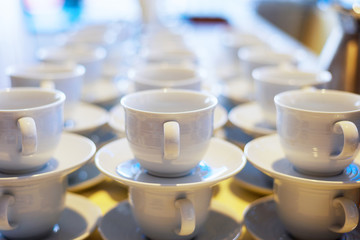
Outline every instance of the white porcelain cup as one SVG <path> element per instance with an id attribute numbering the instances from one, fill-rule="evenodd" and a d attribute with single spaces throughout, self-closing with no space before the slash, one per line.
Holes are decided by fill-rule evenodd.
<path id="1" fill-rule="evenodd" d="M 129 187 L 129 199 L 133 215 L 142 232 L 151 239 L 164 240 L 179 240 L 192 239 L 199 231 L 207 219 L 212 195 L 212 191 L 211 187 L 200 188 L 185 190 L 168 189 L 165 191 L 161 189 L 136 187 Z"/>
<path id="2" fill-rule="evenodd" d="M 214 110 L 218 102 L 215 96 L 207 93 L 187 90 L 167 89 L 159 89 L 136 92 L 125 96 L 121 99 L 121 103 L 125 111 L 125 129 L 127 138 L 132 151 L 135 157 L 144 168 L 154 175 L 175 177 L 187 174 L 192 169 L 200 162 L 206 151 L 211 137 L 213 133 L 213 126 Z"/>
<path id="3" fill-rule="evenodd" d="M 64 111 L 65 119 L 72 115 L 72 112 L 75 106 L 80 100 L 83 84 L 83 80 L 85 72 L 85 68 L 81 65 L 70 63 L 33 63 L 35 64 L 12 66 L 7 69 L 7 74 L 10 78 L 12 87 L 38 87 L 54 89 L 61 91 L 66 95 L 66 99 L 64 107 Z"/>
<path id="4" fill-rule="evenodd" d="M 0 188 L 1 195 L 0 196 L 0 231 L 3 236 L 10 239 L 43 239 L 52 232 L 57 223 L 64 208 L 65 196 L 67 184 L 67 180 L 65 176 L 58 176 L 50 176 L 45 179 L 39 180 L 32 180 L 31 177 L 27 176 L 20 180 L 15 180 L 6 184 L 2 184 Z M 2 178 L 6 178 L 8 176 L 1 176 Z"/>
<path id="5" fill-rule="evenodd" d="M 174 88 L 178 89 L 201 90 L 202 77 L 199 70 L 198 72 L 195 68 L 182 65 L 155 64 L 146 64 L 144 65 L 140 65 L 136 67 L 129 71 L 129 79 L 133 82 L 135 91 L 139 91 L 162 88 Z"/>
<path id="6" fill-rule="evenodd" d="M 360 117 L 360 95 L 343 91 L 322 89 L 324 90 L 296 90 L 284 92 L 276 95 L 274 99 L 277 111 L 277 130 L 286 157 L 295 167 L 299 171 L 306 174 L 317 175 L 322 176 L 339 174 L 345 168 L 354 161 L 354 157 L 358 152 Z"/>
<path id="7" fill-rule="evenodd" d="M 285 228 L 294 238 L 302 240 L 332 240 L 339 239 L 343 233 L 349 232 L 357 227 L 359 220 L 359 211 L 358 207 L 360 198 L 360 191 L 358 188 L 348 189 L 344 189 L 337 187 L 329 187 L 319 184 L 307 184 L 283 180 L 275 179 L 274 184 L 274 199 L 276 203 L 277 213 Z"/>
<path id="8" fill-rule="evenodd" d="M 55 90 L 36 88 L 9 88 L 0 90 L 0 170 L 6 172 L 23 172 L 36 170 L 41 167 L 52 157 L 60 139 L 63 128 L 63 108 L 65 96 L 62 92 Z"/>
<path id="9" fill-rule="evenodd" d="M 56 63 L 67 62 L 74 62 L 84 66 L 86 70 L 84 77 L 84 84 L 90 83 L 95 81 L 99 79 L 102 73 L 103 67 L 103 63 L 107 53 L 106 49 L 102 47 L 82 44 L 72 44 L 70 45 L 42 48 L 37 51 L 37 56 L 41 61 L 48 62 Z"/>
<path id="10" fill-rule="evenodd" d="M 276 128 L 276 109 L 274 101 L 274 96 L 280 93 L 291 90 L 313 88 L 326 88 L 327 84 L 331 81 L 332 77 L 331 73 L 327 71 L 318 71 L 302 70 L 294 67 L 284 66 L 278 66 L 274 67 L 263 67 L 255 69 L 252 73 L 252 76 L 254 80 L 254 84 L 255 98 L 262 111 L 264 123 L 273 128 Z"/>

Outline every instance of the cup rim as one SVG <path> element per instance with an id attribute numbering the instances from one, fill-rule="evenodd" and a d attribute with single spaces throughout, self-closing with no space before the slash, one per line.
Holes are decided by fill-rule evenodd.
<path id="1" fill-rule="evenodd" d="M 6 69 L 6 74 L 10 77 L 22 78 L 29 80 L 36 80 L 40 81 L 47 80 L 53 80 L 58 81 L 65 80 L 71 78 L 84 76 L 86 70 L 83 65 L 72 62 L 57 63 L 57 64 L 50 62 L 42 62 L 37 64 L 23 65 L 15 65 L 11 66 Z M 48 67 L 54 68 L 55 73 L 51 71 L 45 72 L 41 72 L 41 69 L 45 69 Z M 57 69 L 65 71 L 60 72 L 56 72 Z"/>
<path id="2" fill-rule="evenodd" d="M 21 93 L 30 92 L 39 94 L 48 93 L 46 94 L 51 94 L 56 98 L 50 103 L 48 103 L 43 105 L 32 107 L 21 108 L 13 109 L 1 109 L 0 107 L 0 112 L 3 113 L 18 112 L 20 111 L 25 112 L 44 109 L 53 107 L 60 104 L 64 103 L 66 98 L 65 94 L 61 91 L 54 89 L 46 89 L 34 87 L 17 87 L 13 88 L 8 88 L 2 89 L 1 88 L 0 93 L 6 93 L 4 94 L 11 92 Z"/>
<path id="3" fill-rule="evenodd" d="M 218 101 L 216 97 L 209 93 L 202 91 L 189 90 L 181 89 L 176 89 L 165 88 L 161 89 L 157 89 L 140 91 L 128 94 L 123 97 L 122 98 L 120 102 L 124 109 L 130 110 L 143 113 L 149 113 L 157 115 L 167 114 L 168 115 L 182 114 L 186 113 L 199 112 L 206 111 L 210 109 L 215 108 L 218 103 Z M 209 105 L 202 108 L 194 109 L 195 110 L 181 111 L 168 112 L 152 111 L 144 110 L 137 108 L 131 106 L 126 103 L 128 99 L 146 95 L 170 94 L 172 94 L 173 93 L 178 94 L 183 94 L 201 96 L 205 98 L 208 98 L 210 103 Z"/>
<path id="4" fill-rule="evenodd" d="M 353 93 L 339 90 L 323 89 L 301 89 L 299 90 L 291 90 L 279 93 L 274 98 L 275 105 L 281 107 L 301 112 L 315 113 L 318 114 L 341 113 L 349 113 L 360 112 L 360 101 L 360 95 Z M 289 104 L 285 103 L 282 102 L 281 99 L 284 98 L 291 96 L 298 95 L 305 95 L 305 94 L 309 95 L 310 94 L 318 94 L 337 95 L 350 96 L 354 98 L 358 98 L 357 102 L 358 102 L 357 106 L 359 106 L 359 108 L 357 109 L 352 110 L 336 111 L 328 111 L 314 110 L 297 107 L 290 106 Z"/>

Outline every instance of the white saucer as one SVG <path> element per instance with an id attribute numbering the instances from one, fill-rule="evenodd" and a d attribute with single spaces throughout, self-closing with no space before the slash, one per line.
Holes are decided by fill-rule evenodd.
<path id="1" fill-rule="evenodd" d="M 254 100 L 253 88 L 252 86 L 247 79 L 245 79 L 242 77 L 237 77 L 233 78 L 228 80 L 229 81 L 224 81 L 222 89 L 222 95 L 230 100 L 234 103 L 238 104 L 248 102 Z"/>
<path id="2" fill-rule="evenodd" d="M 77 170 L 71 173 L 67 176 L 68 183 L 68 187 L 67 190 L 73 192 L 81 191 L 88 188 L 92 187 L 100 183 L 105 180 L 105 175 L 100 172 L 97 168 L 93 162 L 89 162 Z"/>
<path id="3" fill-rule="evenodd" d="M 256 102 L 248 102 L 250 103 L 245 103 L 237 106 L 232 109 L 229 113 L 229 121 L 234 125 L 242 130 L 246 133 L 254 137 L 258 137 L 270 134 L 276 133 L 276 129 L 271 127 L 264 123 L 260 107 Z"/>
<path id="4" fill-rule="evenodd" d="M 34 172 L 21 174 L 22 175 L 14 174 L 8 174 L 0 173 L 0 184 L 15 185 L 21 185 L 25 181 L 37 181 L 48 178 L 50 174 L 51 175 L 61 175 L 65 176 L 76 170 L 90 161 L 96 150 L 96 146 L 92 141 L 85 137 L 76 134 L 70 133 L 63 133 L 60 140 L 59 144 L 55 151 L 53 158 L 48 161 L 44 167 Z"/>
<path id="5" fill-rule="evenodd" d="M 64 131 L 69 132 L 83 134 L 83 135 L 88 134 L 93 131 L 100 127 L 108 122 L 109 115 L 106 110 L 98 106 L 87 103 L 81 102 L 76 105 L 72 111 L 72 116 L 68 119 L 64 119 Z"/>
<path id="6" fill-rule="evenodd" d="M 280 143 L 279 137 L 276 133 L 272 135 L 264 136 L 253 140 L 246 144 L 244 151 L 248 161 L 261 171 L 274 178 L 279 179 L 284 179 L 290 181 L 306 184 L 323 185 L 329 187 L 337 187 L 341 186 L 342 189 L 352 188 L 360 186 L 360 155 L 358 154 L 353 163 L 348 166 L 341 174 L 335 176 L 321 177 L 310 176 L 302 174 L 296 171 L 291 163 L 286 159 Z"/>
<path id="7" fill-rule="evenodd" d="M 119 104 L 110 109 L 109 117 L 109 121 L 108 122 L 109 126 L 121 136 L 125 131 L 125 113 L 123 107 Z M 220 105 L 217 105 L 214 112 L 214 131 L 216 131 L 221 128 L 227 123 L 228 119 L 228 115 L 226 109 Z"/>
<path id="8" fill-rule="evenodd" d="M 272 194 L 273 192 L 273 179 L 267 175 L 263 173 L 256 168 L 249 162 L 247 162 L 244 168 L 244 169 L 234 176 L 234 182 L 236 183 L 241 187 L 252 192 L 253 192 L 264 195 Z"/>
<path id="9" fill-rule="evenodd" d="M 276 210 L 276 205 L 272 195 L 270 196 L 264 197 L 256 200 L 250 204 L 244 212 L 244 222 L 247 229 L 254 239 L 259 240 L 267 239 L 268 240 L 295 240 L 291 236 L 287 234 L 283 225 L 277 215 Z M 339 240 L 353 240 L 360 239 L 360 230 L 358 226 L 356 229 L 349 233 L 343 234 Z"/>
<path id="10" fill-rule="evenodd" d="M 81 99 L 85 102 L 94 104 L 99 105 L 107 105 L 115 102 L 120 99 L 120 97 L 126 93 L 127 92 L 127 88 L 120 84 L 116 81 L 113 81 L 109 79 L 100 79 L 92 83 L 90 83 L 84 84 L 82 92 L 82 96 Z"/>
<path id="11" fill-rule="evenodd" d="M 146 170 L 142 168 L 133 155 L 126 138 L 122 138 L 106 145 L 99 149 L 95 157 L 95 163 L 101 172 L 113 179 L 128 186 L 134 186 L 152 188 L 159 188 L 178 189 L 201 188 L 207 186 L 211 186 L 236 174 L 245 166 L 246 161 L 240 148 L 224 140 L 216 138 L 212 138 L 207 151 L 203 159 L 198 166 L 193 169 L 191 173 L 183 177 L 173 178 L 166 178 L 158 177 L 148 174 Z"/>
<path id="12" fill-rule="evenodd" d="M 126 200 L 121 202 L 114 208 L 107 213 L 106 213 L 101 222 L 99 227 L 99 231 L 104 240 L 114 240 L 119 239 L 120 235 L 122 240 L 145 240 L 147 239 L 141 232 L 132 215 L 131 208 L 129 202 Z M 242 225 L 236 219 L 236 217 L 223 212 L 222 209 L 223 205 L 213 201 L 208 219 L 199 234 L 191 240 L 208 240 L 212 239 L 231 240 L 238 239 L 241 234 Z"/>

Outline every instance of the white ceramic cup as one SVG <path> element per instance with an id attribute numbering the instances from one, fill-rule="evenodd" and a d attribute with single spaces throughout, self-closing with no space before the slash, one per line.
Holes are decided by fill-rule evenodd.
<path id="1" fill-rule="evenodd" d="M 274 184 L 274 198 L 277 208 L 277 213 L 285 228 L 291 235 L 297 239 L 306 240 L 333 240 L 338 239 L 344 233 L 350 232 L 357 227 L 359 220 L 359 211 L 358 207 L 360 198 L 360 191 L 358 188 L 348 189 L 344 189 L 313 184 L 311 185 L 297 182 L 275 179 Z"/>
<path id="2" fill-rule="evenodd" d="M 144 65 L 140 65 L 136 67 L 129 71 L 129 79 L 133 82 L 135 91 L 139 91 L 162 88 L 174 88 L 178 89 L 201 90 L 202 77 L 199 72 L 194 68 L 182 65 L 155 64 L 146 64 Z"/>
<path id="3" fill-rule="evenodd" d="M 274 99 L 277 111 L 277 130 L 286 157 L 295 167 L 299 171 L 306 174 L 317 175 L 322 176 L 339 174 L 345 168 L 354 161 L 354 157 L 358 151 L 359 136 L 358 131 L 360 124 L 360 95 L 342 91 L 334 90 L 324 90 L 296 90 L 284 92 L 276 95 Z"/>
<path id="4" fill-rule="evenodd" d="M 81 65 L 70 63 L 33 63 L 35 64 L 12 66 L 7 69 L 7 74 L 10 78 L 12 87 L 38 87 L 54 89 L 61 91 L 66 95 L 66 99 L 64 107 L 64 111 L 65 119 L 72 115 L 72 112 L 75 106 L 80 100 L 82 91 L 84 74 L 85 74 L 85 68 Z"/>
<path id="5" fill-rule="evenodd" d="M 175 177 L 187 174 L 193 168 L 200 162 L 206 151 L 211 137 L 213 133 L 213 124 L 214 110 L 218 101 L 215 97 L 207 93 L 187 90 L 167 89 L 159 89 L 136 92 L 125 96 L 121 99 L 121 103 L 125 111 L 125 128 L 127 139 L 135 157 L 144 168 L 154 175 Z"/>
<path id="6" fill-rule="evenodd" d="M 12 239 L 42 239 L 51 233 L 54 227 L 57 223 L 64 208 L 65 196 L 67 185 L 67 180 L 65 176 L 51 176 L 42 180 L 31 180 L 30 177 L 7 184 L 2 184 L 0 188 L 1 193 L 0 200 L 0 231 L 3 236 Z"/>
<path id="7" fill-rule="evenodd" d="M 254 84 L 255 98 L 262 111 L 264 123 L 273 128 L 276 128 L 276 109 L 274 101 L 274 96 L 280 93 L 291 90 L 313 88 L 326 88 L 327 84 L 331 81 L 332 77 L 331 73 L 327 71 L 318 71 L 302 70 L 294 67 L 284 66 L 277 66 L 273 67 L 263 67 L 255 69 L 252 73 L 252 76 L 254 80 Z"/>
<path id="8" fill-rule="evenodd" d="M 151 239 L 164 240 L 179 240 L 192 239 L 199 231 L 207 219 L 212 195 L 212 188 L 210 187 L 200 188 L 185 190 L 168 189 L 165 191 L 161 189 L 150 188 L 150 189 L 138 187 L 129 187 L 129 198 L 132 212 L 137 223 L 143 233 Z"/>
<path id="9" fill-rule="evenodd" d="M 95 81 L 99 79 L 102 73 L 103 63 L 107 53 L 106 49 L 102 47 L 82 44 L 72 44 L 70 45 L 42 48 L 37 51 L 37 56 L 41 61 L 48 62 L 58 63 L 65 62 L 74 62 L 84 66 L 86 70 L 84 77 L 84 84 L 90 83 Z"/>
<path id="10" fill-rule="evenodd" d="M 55 90 L 36 88 L 9 88 L 0 90 L 0 170 L 5 172 L 21 172 L 32 171 L 41 167 L 52 157 L 60 139 L 63 128 L 63 108 L 65 96 L 62 92 Z"/>

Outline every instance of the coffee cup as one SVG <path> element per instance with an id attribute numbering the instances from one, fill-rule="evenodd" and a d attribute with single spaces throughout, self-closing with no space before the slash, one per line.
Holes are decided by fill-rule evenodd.
<path id="1" fill-rule="evenodd" d="M 181 65 L 155 64 L 146 64 L 144 65 L 140 65 L 136 67 L 129 71 L 129 79 L 133 82 L 135 91 L 139 91 L 162 88 L 174 88 L 178 89 L 201 90 L 202 77 L 199 71 L 192 67 Z"/>
<path id="2" fill-rule="evenodd" d="M 32 171 L 42 167 L 52 156 L 58 144 L 63 128 L 63 105 L 65 100 L 65 96 L 62 92 L 55 90 L 36 88 L 10 88 L 1 90 L 0 91 L 0 170 L 6 172 L 23 172 Z"/>
<path id="3" fill-rule="evenodd" d="M 315 239 L 318 240 L 324 239 L 331 240 L 339 239 L 343 233 L 349 232 L 357 227 L 359 220 L 359 210 L 358 208 L 360 196 L 360 190 L 356 188 L 331 187 L 316 183 L 308 184 L 301 182 L 291 181 L 283 179 L 275 179 L 274 184 L 274 199 L 276 203 L 276 210 L 279 217 L 287 232 L 296 239 L 305 240 Z"/>
<path id="4" fill-rule="evenodd" d="M 348 165 L 352 163 L 358 151 L 358 141 L 359 143 L 358 131 L 360 124 L 360 110 L 359 105 L 360 99 L 360 95 L 343 91 L 321 89 L 323 90 L 294 90 L 281 93 L 275 96 L 274 100 L 276 105 L 277 113 L 277 131 L 279 135 L 281 144 L 287 159 L 294 165 L 295 169 L 302 173 L 319 176 L 329 176 L 338 174 L 344 170 Z"/>
<path id="5" fill-rule="evenodd" d="M 64 106 L 64 111 L 65 119 L 70 117 L 75 106 L 79 101 L 81 97 L 85 68 L 81 65 L 69 63 L 33 63 L 35 64 L 12 66 L 7 69 L 7 74 L 10 78 L 12 87 L 38 87 L 54 89 L 61 91 L 65 94 L 66 98 Z"/>
<path id="6" fill-rule="evenodd" d="M 71 45 L 60 46 L 52 47 L 46 47 L 42 48 L 37 51 L 37 56 L 41 61 L 46 62 L 58 63 L 67 62 L 74 62 L 84 66 L 86 70 L 84 77 L 84 84 L 90 83 L 95 81 L 100 78 L 103 69 L 103 62 L 107 54 L 106 48 L 101 47 L 82 44 L 73 44 Z"/>
<path id="7" fill-rule="evenodd" d="M 207 93 L 187 90 L 169 89 L 159 89 L 136 92 L 126 95 L 121 99 L 121 103 L 125 111 L 125 130 L 128 141 L 134 155 L 141 165 L 152 174 L 160 176 L 168 176 L 175 177 L 185 175 L 188 173 L 200 162 L 206 151 L 211 137 L 213 133 L 213 120 L 214 110 L 218 102 L 215 96 Z"/>
<path id="8" fill-rule="evenodd" d="M 316 71 L 304 70 L 289 66 L 278 66 L 274 67 L 263 67 L 255 69 L 252 73 L 252 76 L 254 80 L 254 84 L 255 98 L 261 109 L 263 117 L 264 123 L 273 128 L 276 128 L 276 109 L 274 101 L 275 95 L 286 91 L 299 89 L 320 88 L 326 88 L 327 84 L 331 81 L 332 77 L 331 73 L 327 71 Z"/>
<path id="9" fill-rule="evenodd" d="M 168 189 L 165 192 L 163 189 L 135 187 L 129 187 L 129 199 L 133 215 L 142 232 L 151 239 L 164 240 L 177 240 L 192 239 L 198 232 L 204 224 L 207 219 L 212 195 L 212 188 L 208 187 L 192 189 L 191 188 L 187 189 L 176 190 L 176 188 Z"/>

